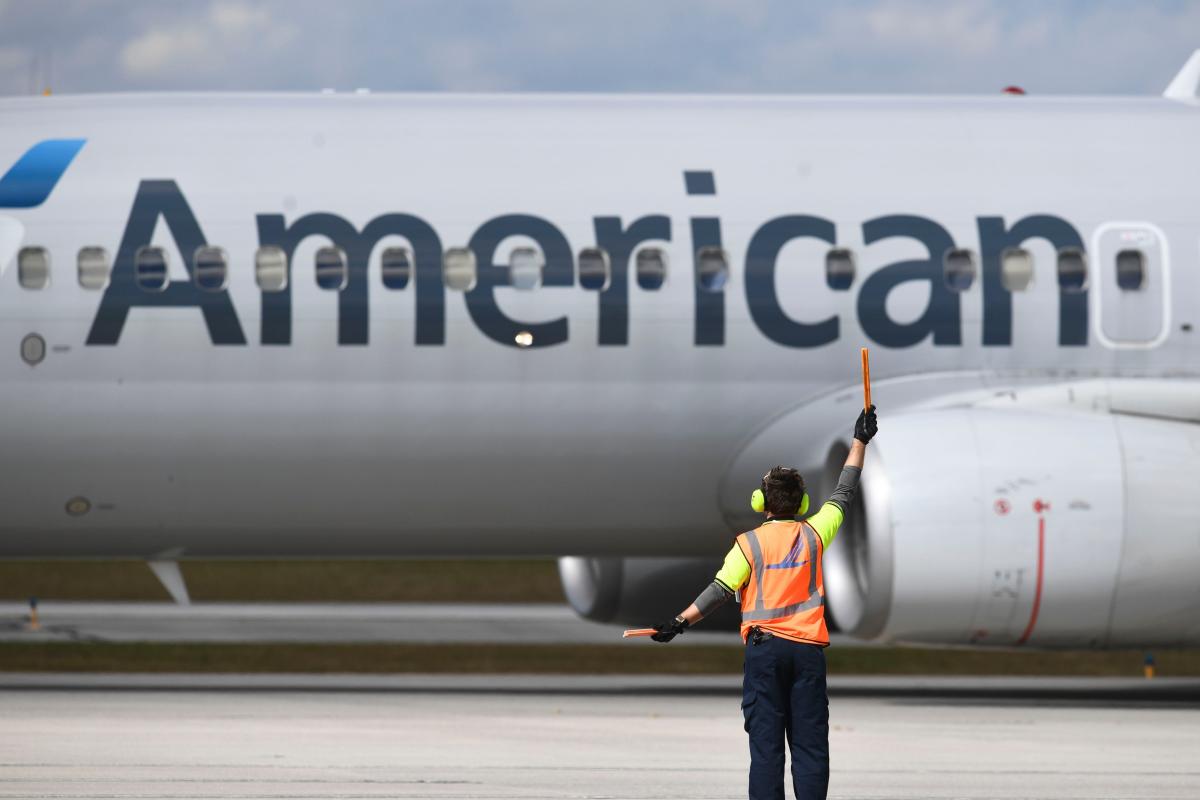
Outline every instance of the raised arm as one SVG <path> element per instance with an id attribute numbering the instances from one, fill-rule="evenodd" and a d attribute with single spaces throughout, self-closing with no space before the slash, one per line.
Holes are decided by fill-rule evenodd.
<path id="1" fill-rule="evenodd" d="M 877 431 L 876 407 L 872 405 L 868 411 L 861 412 L 855 424 L 854 437 L 835 490 L 817 513 L 810 517 L 807 521 L 821 539 L 823 548 L 828 548 L 833 541 L 845 517 L 852 505 L 864 462 L 866 447 Z"/>

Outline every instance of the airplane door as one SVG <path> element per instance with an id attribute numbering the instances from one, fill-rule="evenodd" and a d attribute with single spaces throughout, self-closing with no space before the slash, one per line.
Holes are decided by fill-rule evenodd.
<path id="1" fill-rule="evenodd" d="M 1126 223 L 1110 223 L 1100 226 L 1093 234 L 1091 275 L 1093 300 L 1092 309 L 1098 338 L 1105 346 L 1121 348 L 1154 347 L 1166 339 L 1169 323 L 1169 259 L 1166 238 L 1160 229 L 1148 223 L 1130 222 Z"/>

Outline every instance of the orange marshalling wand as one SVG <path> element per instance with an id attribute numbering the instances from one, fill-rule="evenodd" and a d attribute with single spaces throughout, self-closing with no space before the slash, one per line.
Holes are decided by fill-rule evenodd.
<path id="1" fill-rule="evenodd" d="M 623 638 L 637 637 L 642 636 L 650 636 L 658 632 L 653 628 L 643 628 L 641 629 L 628 629 L 624 631 Z"/>
<path id="2" fill-rule="evenodd" d="M 861 348 L 862 376 L 864 396 L 864 411 L 869 410 L 871 404 L 871 393 L 868 348 Z"/>

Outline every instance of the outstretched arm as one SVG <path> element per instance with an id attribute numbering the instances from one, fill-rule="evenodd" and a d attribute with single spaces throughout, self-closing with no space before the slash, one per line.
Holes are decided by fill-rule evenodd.
<path id="1" fill-rule="evenodd" d="M 717 579 L 712 582 L 697 598 L 693 603 L 679 615 L 691 626 L 705 617 L 710 615 L 733 597 L 734 592 Z"/>
<path id="2" fill-rule="evenodd" d="M 705 588 L 692 604 L 670 622 L 655 627 L 659 631 L 651 637 L 658 642 L 668 642 L 680 633 L 712 613 L 733 598 L 735 590 L 745 584 L 750 574 L 750 566 L 739 546 L 735 544 L 728 553 L 722 567 L 711 584 Z"/>

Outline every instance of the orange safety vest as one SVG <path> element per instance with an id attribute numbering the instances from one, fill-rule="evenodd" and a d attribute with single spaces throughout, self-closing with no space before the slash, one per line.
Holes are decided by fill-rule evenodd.
<path id="1" fill-rule="evenodd" d="M 741 632 L 743 640 L 748 640 L 751 627 L 758 627 L 782 638 L 825 646 L 830 644 L 824 613 L 822 558 L 823 546 L 820 538 L 809 524 L 802 522 L 772 521 L 737 537 L 737 543 L 751 567 L 751 575 L 741 594 L 742 621 Z"/>

